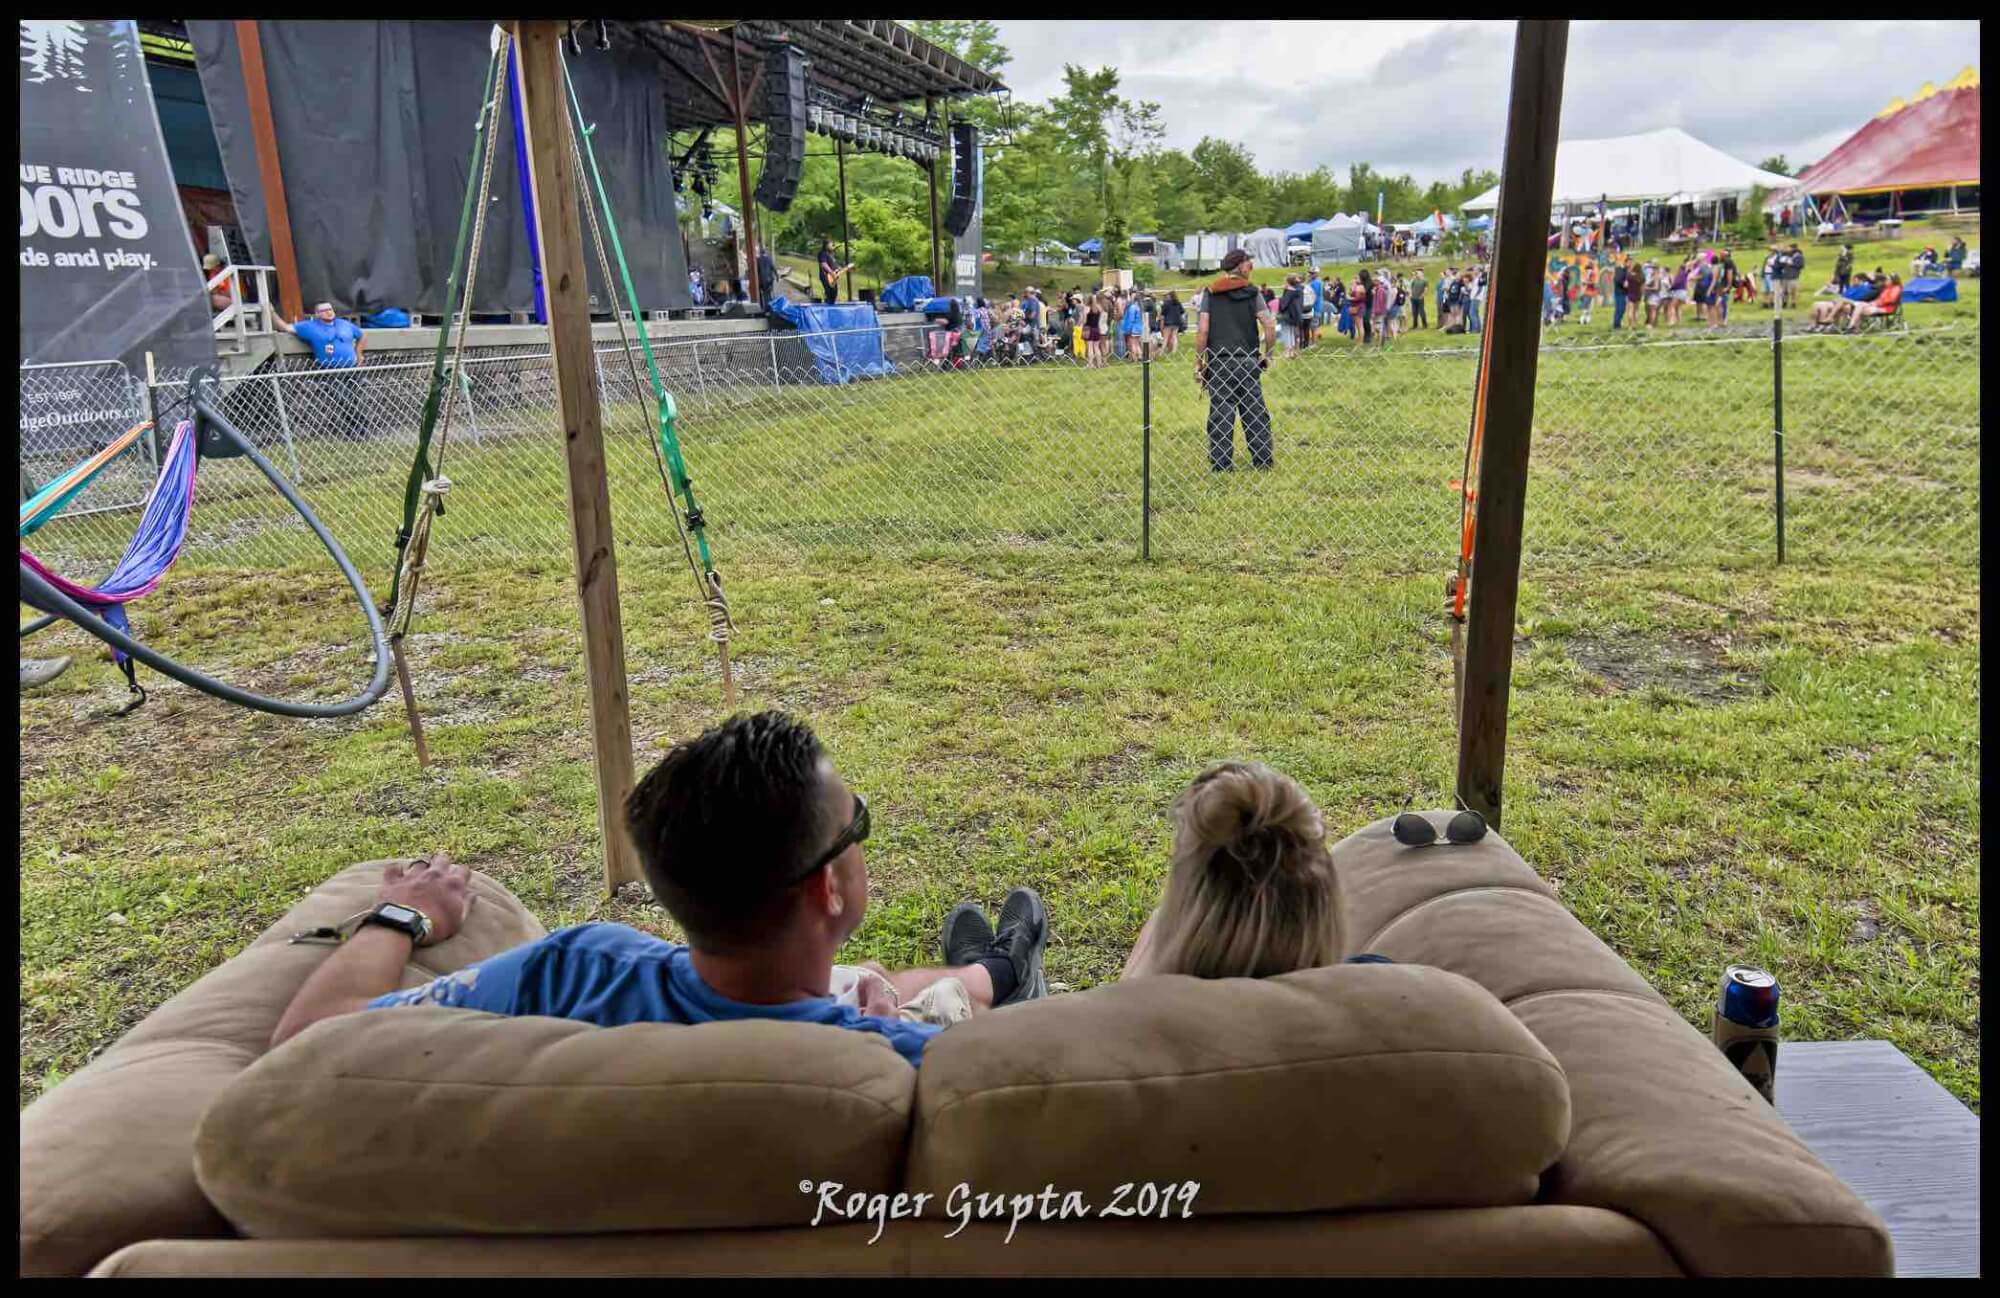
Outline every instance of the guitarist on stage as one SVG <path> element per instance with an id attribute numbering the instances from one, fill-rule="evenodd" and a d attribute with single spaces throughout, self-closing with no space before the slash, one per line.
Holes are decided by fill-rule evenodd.
<path id="1" fill-rule="evenodd" d="M 818 267 L 825 303 L 834 305 L 838 300 L 838 279 L 853 270 L 853 264 L 838 267 L 828 239 L 823 239 L 818 255 Z"/>

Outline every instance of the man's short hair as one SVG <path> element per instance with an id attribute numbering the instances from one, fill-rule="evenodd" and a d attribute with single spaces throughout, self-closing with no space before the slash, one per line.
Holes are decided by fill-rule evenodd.
<path id="1" fill-rule="evenodd" d="M 1221 259 L 1220 266 L 1224 271 L 1233 270 L 1244 263 L 1252 261 L 1252 256 L 1247 250 L 1237 249 L 1229 252 Z"/>
<path id="2" fill-rule="evenodd" d="M 334 310 L 333 304 L 329 302 L 320 302 L 314 304 L 313 311 L 316 313 L 323 310 Z"/>
<path id="3" fill-rule="evenodd" d="M 626 799 L 625 820 L 651 890 L 700 949 L 724 953 L 752 947 L 772 936 L 784 923 L 792 886 L 833 832 L 821 799 L 823 748 L 809 727 L 779 711 L 733 718 L 673 747 Z"/>

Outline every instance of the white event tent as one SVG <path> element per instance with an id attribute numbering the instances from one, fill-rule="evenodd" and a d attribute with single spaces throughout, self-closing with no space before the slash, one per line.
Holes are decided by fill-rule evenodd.
<path id="1" fill-rule="evenodd" d="M 1634 135 L 1603 139 L 1560 141 L 1558 150 L 1551 203 L 1593 207 L 1601 199 L 1616 201 L 1643 200 L 1667 205 L 1708 203 L 1722 198 L 1744 198 L 1755 185 L 1777 188 L 1793 183 L 1790 178 L 1746 164 L 1674 127 Z M 1461 205 L 1468 212 L 1490 212 L 1498 208 L 1498 186 Z"/>

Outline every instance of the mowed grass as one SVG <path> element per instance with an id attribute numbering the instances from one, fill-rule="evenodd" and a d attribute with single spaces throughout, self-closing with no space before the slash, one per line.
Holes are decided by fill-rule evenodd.
<path id="1" fill-rule="evenodd" d="M 847 955 L 901 964 L 933 961 L 943 911 L 964 896 L 995 904 L 1013 883 L 1040 888 L 1054 917 L 1049 976 L 1072 989 L 1114 978 L 1163 878 L 1168 802 L 1199 769 L 1223 757 L 1261 757 L 1301 779 L 1341 835 L 1403 804 L 1446 800 L 1453 766 L 1449 653 L 1436 573 L 1385 576 L 1359 566 L 1300 565 L 1276 575 L 1235 559 L 1065 562 L 1031 552 L 936 558 L 824 550 L 726 565 L 742 631 L 734 646 L 745 708 L 783 707 L 809 719 L 875 811 L 869 916 Z M 1579 917 L 1700 1026 L 1725 964 L 1758 962 L 1782 979 L 1788 1039 L 1889 1038 L 1969 1103 L 1979 1102 L 1979 650 L 1977 577 L 1957 568 L 1698 567 L 1528 577 L 1522 592 L 1504 832 Z M 611 918 L 673 936 L 672 923 L 637 897 L 603 897 L 574 595 L 564 565 L 439 565 L 409 649 L 437 767 L 420 775 L 395 697 L 355 721 L 299 723 L 236 710 L 166 682 L 133 717 L 108 719 L 123 682 L 74 629 L 37 642 L 81 657 L 68 674 L 21 701 L 21 1103 L 74 1070 L 168 997 L 239 950 L 320 880 L 353 861 L 443 848 L 503 881 L 551 926 Z M 298 689 L 300 657 L 271 661 L 273 635 L 322 646 L 306 676 L 354 684 L 368 674 L 342 592 L 326 573 L 192 571 L 144 619 L 149 640 L 256 686 Z M 633 717 L 640 767 L 720 715 L 720 682 L 676 553 L 632 547 L 620 557 Z"/>

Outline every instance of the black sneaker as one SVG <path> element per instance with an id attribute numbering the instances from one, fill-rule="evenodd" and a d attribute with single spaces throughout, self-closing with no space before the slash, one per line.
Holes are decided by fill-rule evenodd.
<path id="1" fill-rule="evenodd" d="M 989 954 L 995 940 L 994 930 L 978 903 L 967 901 L 954 906 L 945 918 L 942 930 L 941 945 L 945 966 L 953 968 L 963 967 Z"/>
<path id="2" fill-rule="evenodd" d="M 1045 908 L 1037 893 L 1032 888 L 1020 887 L 1010 891 L 1001 910 L 999 930 L 989 951 L 1010 960 L 1017 978 L 1017 987 L 1011 995 L 994 1007 L 1045 997 L 1047 985 L 1043 972 L 1043 954 L 1048 938 L 1048 922 Z"/>

